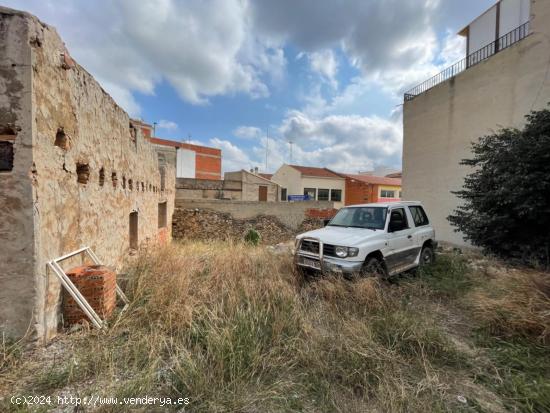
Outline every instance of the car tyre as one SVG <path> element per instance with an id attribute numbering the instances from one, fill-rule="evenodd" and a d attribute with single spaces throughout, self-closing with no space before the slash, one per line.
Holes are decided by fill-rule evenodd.
<path id="1" fill-rule="evenodd" d="M 363 277 L 374 276 L 380 278 L 387 278 L 387 273 L 382 262 L 376 257 L 372 257 L 367 259 L 362 269 L 361 274 Z"/>
<path id="2" fill-rule="evenodd" d="M 431 246 L 427 245 L 422 248 L 420 258 L 419 265 L 420 267 L 425 266 L 432 265 L 435 260 L 435 254 L 433 249 Z"/>

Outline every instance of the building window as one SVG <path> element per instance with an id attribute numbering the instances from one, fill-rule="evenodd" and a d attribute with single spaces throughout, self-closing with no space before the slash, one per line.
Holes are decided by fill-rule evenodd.
<path id="1" fill-rule="evenodd" d="M 328 189 L 318 189 L 318 200 L 321 201 L 327 201 L 329 200 L 329 196 L 330 190 Z"/>
<path id="2" fill-rule="evenodd" d="M 158 204 L 158 229 L 167 227 L 167 202 L 163 202 Z"/>
<path id="3" fill-rule="evenodd" d="M 429 223 L 428 217 L 422 207 L 418 205 L 419 206 L 410 206 L 409 209 L 413 218 L 413 220 L 415 224 L 416 227 L 421 226 L 428 225 Z"/>
<path id="4" fill-rule="evenodd" d="M 138 212 L 131 212 L 129 216 L 129 243 L 130 249 L 137 250 L 138 248 Z"/>
<path id="5" fill-rule="evenodd" d="M 14 159 L 14 151 L 12 142 L 4 141 L 0 141 L 0 171 L 12 171 L 13 167 Z"/>
<path id="6" fill-rule="evenodd" d="M 399 198 L 402 198 L 402 191 L 399 191 Z"/>
<path id="7" fill-rule="evenodd" d="M 394 198 L 395 196 L 395 191 L 391 190 L 381 190 L 381 195 L 379 195 L 383 198 Z"/>
<path id="8" fill-rule="evenodd" d="M 309 200 L 316 200 L 316 192 L 317 192 L 316 188 L 304 188 L 304 196 L 307 196 Z"/>
<path id="9" fill-rule="evenodd" d="M 332 189 L 331 192 L 331 201 L 337 202 L 341 202 L 342 200 L 342 190 L 338 189 Z"/>
<path id="10" fill-rule="evenodd" d="M 287 201 L 287 188 L 281 188 L 281 201 Z"/>

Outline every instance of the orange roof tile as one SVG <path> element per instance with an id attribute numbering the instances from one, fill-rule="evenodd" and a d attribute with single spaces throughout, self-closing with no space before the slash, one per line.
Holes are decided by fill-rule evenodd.
<path id="1" fill-rule="evenodd" d="M 371 175 L 349 174 L 345 174 L 346 177 L 360 181 L 365 183 L 378 185 L 401 186 L 401 179 L 397 178 L 392 178 L 376 176 Z"/>
<path id="2" fill-rule="evenodd" d="M 294 165 L 288 165 L 297 170 L 306 176 L 320 177 L 333 178 L 342 178 L 344 177 L 326 168 L 310 167 Z"/>

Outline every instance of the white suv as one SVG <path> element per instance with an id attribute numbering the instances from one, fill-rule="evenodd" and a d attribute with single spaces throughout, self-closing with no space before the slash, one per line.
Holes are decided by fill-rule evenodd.
<path id="1" fill-rule="evenodd" d="M 392 202 L 349 206 L 341 209 L 324 228 L 300 234 L 296 238 L 295 264 L 300 268 L 324 273 L 329 272 L 347 275 L 362 274 L 360 275 L 375 274 L 382 276 L 391 276 L 416 267 L 432 263 L 435 257 L 434 252 L 437 246 L 435 239 L 435 232 L 420 202 Z"/>

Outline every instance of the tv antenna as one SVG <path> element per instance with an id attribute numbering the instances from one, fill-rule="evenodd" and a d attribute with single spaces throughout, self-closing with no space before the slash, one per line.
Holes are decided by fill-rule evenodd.
<path id="1" fill-rule="evenodd" d="M 265 170 L 267 174 L 268 168 L 268 153 L 269 135 L 269 127 L 266 127 L 266 153 L 265 166 Z"/>
<path id="2" fill-rule="evenodd" d="M 289 145 L 289 150 L 290 164 L 292 164 L 292 151 L 294 142 L 291 140 L 288 141 Z"/>

